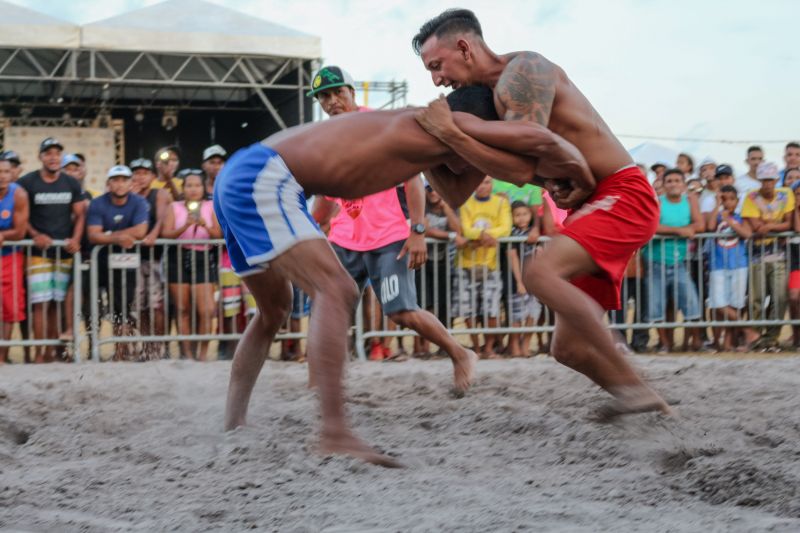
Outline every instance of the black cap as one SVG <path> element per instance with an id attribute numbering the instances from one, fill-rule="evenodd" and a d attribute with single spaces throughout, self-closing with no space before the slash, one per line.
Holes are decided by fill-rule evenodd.
<path id="1" fill-rule="evenodd" d="M 154 171 L 154 166 L 151 160 L 144 158 L 140 158 L 134 160 L 130 162 L 129 167 L 132 171 L 142 168 L 150 171 Z"/>
<path id="2" fill-rule="evenodd" d="M 731 166 L 726 164 L 721 164 L 716 167 L 715 173 L 715 177 L 717 177 L 723 175 L 729 175 L 733 176 L 733 170 Z"/>
<path id="3" fill-rule="evenodd" d="M 21 163 L 20 157 L 16 151 L 9 150 L 4 152 L 0 152 L 0 160 L 4 161 L 8 161 L 16 165 L 20 165 Z"/>
<path id="4" fill-rule="evenodd" d="M 41 142 L 40 147 L 39 153 L 44 152 L 53 147 L 57 147 L 61 150 L 63 150 L 63 145 L 56 139 L 52 137 L 48 137 Z"/>

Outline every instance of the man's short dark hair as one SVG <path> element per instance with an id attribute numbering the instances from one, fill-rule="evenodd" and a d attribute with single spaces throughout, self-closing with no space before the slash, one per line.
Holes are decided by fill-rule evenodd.
<path id="1" fill-rule="evenodd" d="M 666 170 L 662 178 L 665 182 L 666 181 L 667 177 L 674 174 L 680 175 L 683 180 L 685 180 L 685 177 L 684 172 L 677 168 L 672 168 L 667 170 Z"/>
<path id="2" fill-rule="evenodd" d="M 720 188 L 720 193 L 732 193 L 736 196 L 738 196 L 738 192 L 736 188 L 732 185 L 725 185 Z"/>
<path id="3" fill-rule="evenodd" d="M 786 144 L 788 145 L 785 146 L 785 150 L 787 150 L 791 148 L 795 148 L 800 149 L 800 143 L 797 142 L 797 141 L 793 141 Z"/>
<path id="4" fill-rule="evenodd" d="M 750 146 L 747 150 L 747 156 L 749 157 L 752 152 L 758 151 L 763 153 L 763 151 L 762 147 L 757 145 L 752 145 L 754 146 Z"/>
<path id="5" fill-rule="evenodd" d="M 447 101 L 452 111 L 459 111 L 469 113 L 487 121 L 495 121 L 499 119 L 494 103 L 494 98 L 492 90 L 485 86 L 463 86 L 453 91 L 447 95 Z"/>
<path id="6" fill-rule="evenodd" d="M 421 26 L 419 32 L 412 38 L 412 46 L 416 54 L 419 55 L 421 48 L 430 37 L 435 35 L 438 39 L 447 34 L 470 32 L 482 38 L 482 31 L 480 23 L 474 13 L 467 9 L 459 9 L 455 8 L 446 10 L 437 16 L 427 21 Z"/>
<path id="7" fill-rule="evenodd" d="M 515 209 L 520 208 L 524 208 L 529 209 L 529 205 L 524 202 L 520 200 L 515 200 L 511 205 L 512 212 Z"/>

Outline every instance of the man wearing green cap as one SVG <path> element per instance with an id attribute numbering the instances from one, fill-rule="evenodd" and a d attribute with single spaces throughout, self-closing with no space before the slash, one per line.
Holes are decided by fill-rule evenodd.
<path id="1" fill-rule="evenodd" d="M 337 256 L 362 292 L 368 280 L 379 297 L 383 312 L 395 323 L 413 330 L 440 347 L 455 361 L 470 356 L 469 351 L 453 338 L 433 314 L 420 308 L 417 301 L 413 270 L 423 265 L 427 259 L 427 248 L 425 242 L 425 193 L 422 178 L 418 175 L 404 182 L 404 188 L 395 187 L 354 200 L 318 196 L 314 202 L 313 216 L 321 226 L 330 221 L 328 237 Z M 325 66 L 314 76 L 309 94 L 317 98 L 324 112 L 332 117 L 342 114 L 370 110 L 356 104 L 352 77 L 338 66 Z M 371 360 L 380 360 L 389 356 L 388 348 L 374 338 L 369 355 Z M 404 213 L 401 191 L 405 193 L 408 214 Z"/>

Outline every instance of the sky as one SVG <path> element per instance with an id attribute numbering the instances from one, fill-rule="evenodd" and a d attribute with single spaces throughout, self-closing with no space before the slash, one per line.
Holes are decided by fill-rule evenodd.
<path id="1" fill-rule="evenodd" d="M 746 170 L 743 162 L 747 146 L 754 143 L 763 145 L 767 158 L 782 166 L 783 147 L 787 141 L 800 139 L 800 112 L 796 103 L 800 94 L 800 42 L 797 38 L 800 7 L 798 0 L 762 0 L 758 2 L 739 0 L 462 0 L 457 4 L 433 0 L 211 0 L 220 5 L 321 37 L 323 62 L 342 66 L 358 80 L 406 80 L 409 85 L 408 103 L 422 105 L 443 91 L 434 87 L 419 58 L 411 51 L 410 40 L 423 22 L 450 7 L 472 8 L 480 20 L 487 45 L 497 53 L 533 49 L 561 66 L 629 149 L 654 136 L 656 142 L 673 150 L 689 152 L 698 161 L 707 156 L 733 165 L 738 175 Z M 78 23 L 91 22 L 156 3 L 152 0 L 11 0 L 18 4 Z"/>

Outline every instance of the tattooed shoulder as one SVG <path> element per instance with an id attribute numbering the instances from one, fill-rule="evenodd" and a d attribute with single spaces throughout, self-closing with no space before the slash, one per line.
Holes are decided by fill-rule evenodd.
<path id="1" fill-rule="evenodd" d="M 550 114 L 555 96 L 557 71 L 555 65 L 539 54 L 532 52 L 522 52 L 513 58 L 507 65 L 499 80 L 495 89 L 497 95 L 505 110 L 504 120 L 531 120 L 545 126 L 549 123 Z"/>

